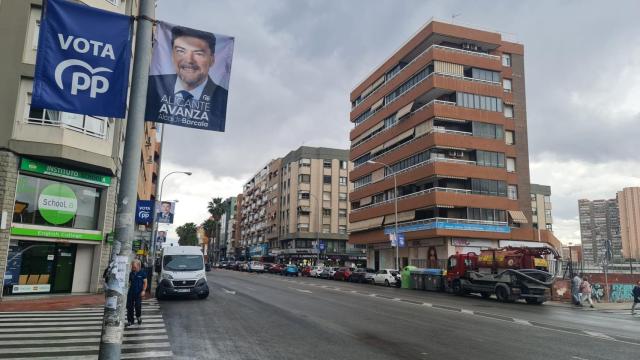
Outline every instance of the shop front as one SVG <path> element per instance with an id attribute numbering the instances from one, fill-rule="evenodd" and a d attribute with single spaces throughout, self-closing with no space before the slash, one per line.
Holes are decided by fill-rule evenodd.
<path id="1" fill-rule="evenodd" d="M 50 165 L 41 162 L 23 158 L 21 163 L 17 181 L 15 202 L 3 283 L 3 295 L 13 295 L 55 293 L 84 293 L 97 291 L 104 235 L 104 211 L 111 178 L 103 175 Z"/>

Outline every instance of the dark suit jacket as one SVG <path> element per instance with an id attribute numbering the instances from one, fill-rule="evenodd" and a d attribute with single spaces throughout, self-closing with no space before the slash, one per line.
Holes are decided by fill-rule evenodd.
<path id="1" fill-rule="evenodd" d="M 184 125 L 179 122 L 159 118 L 159 112 L 162 105 L 162 96 L 173 99 L 175 85 L 177 78 L 177 74 L 169 74 L 167 75 L 153 75 L 149 77 L 145 118 L 146 121 L 151 121 L 191 127 L 195 126 Z M 221 131 L 225 131 L 225 123 L 227 104 L 228 91 L 217 84 L 209 77 L 202 93 L 201 98 L 196 100 L 204 101 L 203 98 L 208 95 L 210 106 L 207 113 L 209 122 L 207 130 Z M 197 118 L 193 121 L 199 121 Z"/>
<path id="2" fill-rule="evenodd" d="M 169 223 L 173 223 L 173 219 L 174 215 L 173 213 L 169 213 L 168 220 L 168 222 L 167 221 L 167 220 L 162 218 L 162 212 L 158 212 L 156 215 L 156 222 L 160 223 Z"/>

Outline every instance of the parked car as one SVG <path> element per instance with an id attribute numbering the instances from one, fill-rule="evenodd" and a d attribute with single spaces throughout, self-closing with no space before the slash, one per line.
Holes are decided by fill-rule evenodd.
<path id="1" fill-rule="evenodd" d="M 374 279 L 374 284 L 384 284 L 385 286 L 389 286 L 393 285 L 395 286 L 400 284 L 400 275 L 398 271 L 394 269 L 381 269 L 375 274 Z"/>
<path id="2" fill-rule="evenodd" d="M 376 273 L 377 272 L 373 269 L 365 268 L 356 268 L 351 275 L 350 280 L 351 282 L 366 283 L 373 283 L 373 279 Z"/>
<path id="3" fill-rule="evenodd" d="M 298 270 L 299 271 L 297 266 L 292 264 L 287 264 L 283 269 L 281 274 L 285 276 L 299 276 Z"/>
<path id="4" fill-rule="evenodd" d="M 264 272 L 269 272 L 270 268 L 274 265 L 273 263 L 269 263 L 265 262 L 266 263 L 263 263 L 264 268 Z"/>
<path id="5" fill-rule="evenodd" d="M 310 276 L 310 274 L 312 267 L 310 266 L 304 266 L 301 270 L 301 276 Z"/>
<path id="6" fill-rule="evenodd" d="M 265 271 L 263 263 L 258 261 L 252 261 L 248 263 L 247 267 L 247 271 L 249 272 L 253 272 L 262 273 Z"/>
<path id="7" fill-rule="evenodd" d="M 274 264 L 270 267 L 269 272 L 272 273 L 277 274 L 281 274 L 284 267 L 284 265 L 282 264 Z"/>
<path id="8" fill-rule="evenodd" d="M 320 278 L 327 279 L 333 279 L 333 277 L 337 269 L 337 267 L 325 267 L 321 272 L 319 276 Z"/>
<path id="9" fill-rule="evenodd" d="M 353 268 L 345 267 L 341 267 L 336 270 L 334 274 L 333 279 L 336 280 L 349 281 L 350 278 L 352 273 L 355 269 Z"/>
<path id="10" fill-rule="evenodd" d="M 239 268 L 240 271 L 246 271 L 244 272 L 248 271 L 248 262 L 244 261 L 240 263 Z"/>
<path id="11" fill-rule="evenodd" d="M 218 263 L 217 266 L 214 267 L 218 268 L 224 268 L 226 267 L 227 261 L 222 261 Z"/>
<path id="12" fill-rule="evenodd" d="M 319 277 L 320 275 L 320 274 L 324 268 L 324 266 L 314 266 L 312 267 L 311 268 L 309 274 L 310 277 Z"/>

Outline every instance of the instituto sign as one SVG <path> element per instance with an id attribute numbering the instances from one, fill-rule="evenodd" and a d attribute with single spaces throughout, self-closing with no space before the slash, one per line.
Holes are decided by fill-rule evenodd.
<path id="1" fill-rule="evenodd" d="M 37 161 L 25 158 L 21 158 L 20 170 L 21 170 L 37 174 L 41 174 L 84 182 L 104 186 L 110 186 L 111 182 L 111 177 L 109 176 L 97 174 L 89 172 L 70 169 L 60 167 L 47 164 Z"/>

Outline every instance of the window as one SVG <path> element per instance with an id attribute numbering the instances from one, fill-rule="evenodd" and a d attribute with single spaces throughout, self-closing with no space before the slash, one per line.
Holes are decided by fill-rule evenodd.
<path id="1" fill-rule="evenodd" d="M 372 153 L 367 153 L 354 160 L 354 166 L 359 166 L 365 163 L 372 157 L 371 154 Z"/>
<path id="2" fill-rule="evenodd" d="M 339 185 L 341 185 L 346 186 L 347 184 L 347 177 L 339 177 Z"/>
<path id="3" fill-rule="evenodd" d="M 331 184 L 331 176 L 329 175 L 324 175 L 323 178 L 323 184 Z"/>
<path id="4" fill-rule="evenodd" d="M 418 83 L 426 78 L 430 74 L 433 72 L 433 64 L 430 64 L 408 80 L 387 95 L 385 97 L 384 105 L 388 104 L 412 88 Z"/>
<path id="5" fill-rule="evenodd" d="M 530 194 L 530 198 L 532 202 L 533 202 L 537 201 L 536 194 Z"/>
<path id="6" fill-rule="evenodd" d="M 20 174 L 17 182 L 15 206 L 13 222 L 18 223 L 60 227 L 90 230 L 97 230 L 102 191 L 101 189 L 89 186 L 36 177 L 28 175 Z M 52 191 L 65 194 L 64 198 L 70 198 L 75 195 L 75 200 L 70 201 L 74 206 L 73 214 L 60 208 L 46 209 L 48 214 L 42 215 L 43 210 L 37 206 L 46 190 L 46 195 L 53 198 L 62 197 L 53 195 Z"/>
<path id="7" fill-rule="evenodd" d="M 514 132 L 509 130 L 508 130 L 506 131 L 505 132 L 505 143 L 508 145 L 512 145 L 515 143 L 514 140 Z"/>
<path id="8" fill-rule="evenodd" d="M 471 70 L 471 74 L 465 74 L 465 76 L 471 75 L 472 78 L 477 79 L 494 82 L 500 82 L 500 74 L 499 72 L 481 69 L 476 68 L 472 68 Z"/>
<path id="9" fill-rule="evenodd" d="M 56 111 L 31 107 L 31 93 L 27 94 L 27 101 L 26 108 L 28 111 L 26 114 L 26 122 L 29 124 L 62 127 L 91 136 L 103 139 L 107 137 L 108 121 L 106 118 Z"/>
<path id="10" fill-rule="evenodd" d="M 298 161 L 299 168 L 300 167 L 310 167 L 311 163 L 311 160 L 306 158 L 303 158 Z"/>
<path id="11" fill-rule="evenodd" d="M 551 211 L 550 209 L 546 209 L 545 212 L 545 216 L 547 220 L 550 220 L 552 216 Z"/>
<path id="12" fill-rule="evenodd" d="M 511 54 L 505 53 L 503 53 L 502 56 L 502 65 L 506 67 L 511 67 L 512 63 L 511 58 Z"/>
<path id="13" fill-rule="evenodd" d="M 322 213 L 323 211 L 323 216 L 330 216 L 331 214 L 331 209 L 325 208 L 323 208 Z"/>
<path id="14" fill-rule="evenodd" d="M 518 200 L 517 187 L 516 185 L 508 185 L 507 189 L 508 193 L 508 199 L 514 200 Z"/>
<path id="15" fill-rule="evenodd" d="M 330 201 L 331 199 L 331 192 L 323 192 L 323 195 L 322 200 L 325 201 Z"/>
<path id="16" fill-rule="evenodd" d="M 33 31 L 33 36 L 31 41 L 32 47 L 33 50 L 37 50 L 39 36 L 40 28 L 40 20 L 36 20 L 35 23 L 35 25 Z"/>
<path id="17" fill-rule="evenodd" d="M 328 159 L 324 159 L 323 162 L 323 168 L 329 168 L 329 170 L 332 166 L 332 160 Z"/>
<path id="18" fill-rule="evenodd" d="M 331 225 L 329 224 L 324 224 L 322 227 L 322 233 L 330 233 L 331 231 Z"/>
<path id="19" fill-rule="evenodd" d="M 340 192 L 339 195 L 339 200 L 342 201 L 346 201 L 347 199 L 347 193 Z"/>
<path id="20" fill-rule="evenodd" d="M 310 183 L 310 175 L 308 174 L 300 174 L 298 177 L 298 182 L 301 183 Z"/>
<path id="21" fill-rule="evenodd" d="M 347 226 L 345 225 L 339 225 L 338 228 L 338 233 L 341 234 L 347 234 Z"/>
<path id="22" fill-rule="evenodd" d="M 473 136 L 495 139 L 502 139 L 504 135 L 503 134 L 504 131 L 502 126 L 500 125 L 491 124 L 474 121 L 472 124 L 472 130 Z"/>
<path id="23" fill-rule="evenodd" d="M 503 112 L 502 99 L 495 97 L 472 94 L 468 93 L 458 92 L 456 95 L 456 104 L 461 107 L 477 109 L 490 111 Z"/>
<path id="24" fill-rule="evenodd" d="M 308 232 L 309 230 L 309 224 L 307 223 L 298 223 L 297 226 L 297 230 L 301 232 Z"/>
<path id="25" fill-rule="evenodd" d="M 483 166 L 503 168 L 505 167 L 505 157 L 503 153 L 499 153 L 486 151 L 476 150 L 476 164 L 479 166 Z"/>
<path id="26" fill-rule="evenodd" d="M 551 231 L 552 231 L 552 224 L 545 224 L 545 226 L 546 230 Z"/>
<path id="27" fill-rule="evenodd" d="M 504 116 L 507 118 L 513 118 L 514 116 L 514 109 L 513 105 L 506 105 L 505 103 L 504 108 Z"/>
<path id="28" fill-rule="evenodd" d="M 510 79 L 505 79 L 507 78 L 503 79 L 503 88 L 504 92 L 511 92 L 512 90 L 512 80 Z"/>
<path id="29" fill-rule="evenodd" d="M 298 195 L 299 193 L 298 199 L 301 199 L 306 200 L 310 199 L 310 195 L 309 192 L 305 191 L 299 191 Z"/>
<path id="30" fill-rule="evenodd" d="M 495 221 L 506 222 L 506 211 L 504 210 L 493 209 L 475 208 L 468 208 L 468 219 L 476 220 L 491 221 Z"/>
<path id="31" fill-rule="evenodd" d="M 354 181 L 354 187 L 357 188 L 358 188 L 371 183 L 372 179 L 372 175 L 370 174 L 367 175 L 362 177 Z"/>
<path id="32" fill-rule="evenodd" d="M 515 172 L 515 158 L 507 158 L 506 167 L 508 172 Z"/>
<path id="33" fill-rule="evenodd" d="M 347 214 L 347 210 L 345 209 L 339 209 L 338 212 L 339 217 L 341 217 L 346 218 Z"/>
<path id="34" fill-rule="evenodd" d="M 347 170 L 347 161 L 343 161 L 341 160 L 339 164 L 340 164 L 340 169 L 345 170 Z"/>

